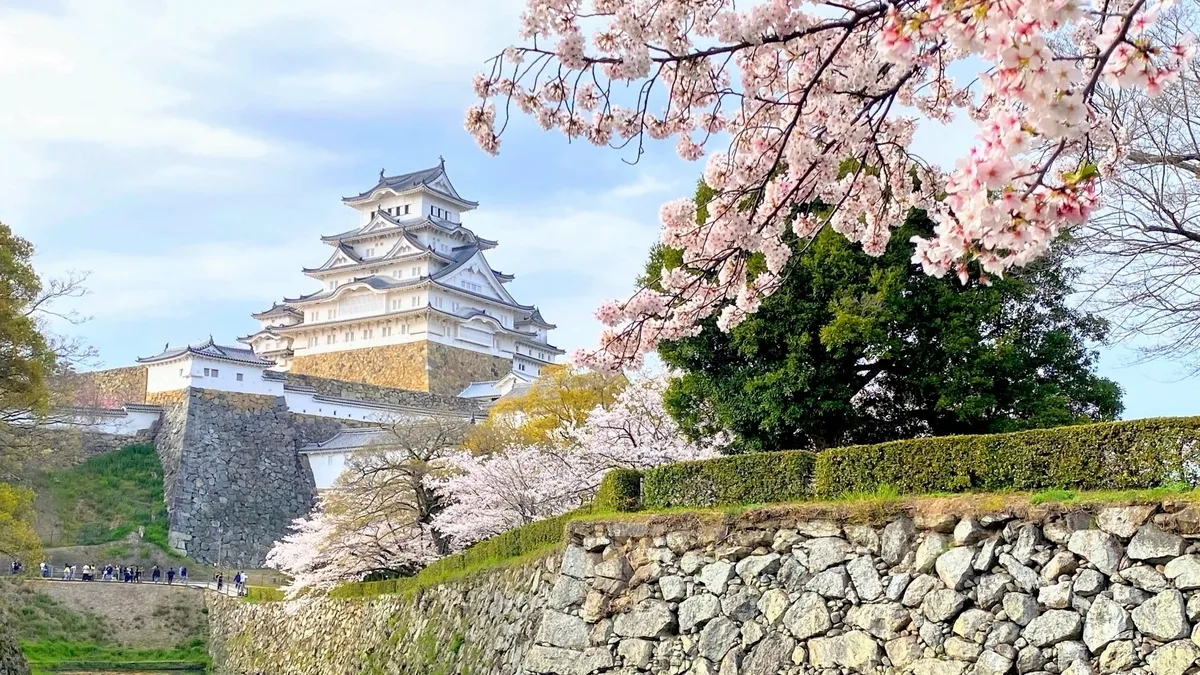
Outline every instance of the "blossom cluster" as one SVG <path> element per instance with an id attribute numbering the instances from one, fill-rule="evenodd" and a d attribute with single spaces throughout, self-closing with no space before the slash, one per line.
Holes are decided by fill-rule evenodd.
<path id="1" fill-rule="evenodd" d="M 361 516 L 369 509 L 344 503 L 331 503 L 331 497 L 323 498 L 310 514 L 293 521 L 290 533 L 272 547 L 265 560 L 266 567 L 280 570 L 293 578 L 284 591 L 290 599 L 312 590 L 326 591 L 344 582 L 359 580 L 371 572 L 420 568 L 439 557 L 429 528 L 411 521 L 397 522 L 386 518 Z"/>
<path id="2" fill-rule="evenodd" d="M 507 48 L 474 83 L 481 102 L 467 112 L 466 127 L 485 151 L 496 153 L 508 120 L 497 109 L 522 111 L 541 125 L 601 145 L 640 147 L 646 139 L 674 139 L 678 154 L 689 161 L 708 156 L 703 180 L 717 192 L 702 219 L 688 199 L 662 207 L 662 244 L 681 250 L 683 266 L 663 273 L 660 289 L 643 289 L 627 300 L 606 303 L 596 314 L 609 327 L 589 364 L 609 368 L 633 366 L 661 340 L 692 336 L 701 321 L 716 314 L 723 329 L 736 325 L 778 286 L 778 276 L 790 257 L 789 230 L 803 239 L 828 226 L 879 255 L 911 209 L 925 209 L 937 225 L 935 238 L 915 240 L 914 260 L 932 275 L 987 279 L 1038 257 L 1061 231 L 1083 222 L 1098 205 L 1099 179 L 1123 158 L 1122 133 L 1091 104 L 1098 86 L 1138 87 L 1155 94 L 1194 55 L 1191 43 L 1158 44 L 1149 30 L 1165 1 L 1125 0 L 1091 8 L 1076 0 L 857 0 L 823 3 L 810 0 L 775 0 L 747 8 L 728 0 L 528 0 L 521 35 L 530 45 Z M 912 153 L 913 135 L 922 119 L 944 123 L 962 112 L 978 124 L 978 137 L 950 172 L 928 164 Z M 976 84 L 960 85 L 948 73 L 954 65 L 984 65 Z M 726 148 L 710 148 L 718 137 Z"/>
<path id="3" fill-rule="evenodd" d="M 459 547 L 541 519 L 565 513 L 590 501 L 606 472 L 619 468 L 645 469 L 671 462 L 713 457 L 728 441 L 722 436 L 700 443 L 687 441 L 662 404 L 667 376 L 635 378 L 608 408 L 597 407 L 582 424 L 566 426 L 558 436 L 567 440 L 562 446 L 516 446 L 492 455 L 477 456 L 465 451 L 448 459 L 446 473 L 431 482 L 449 504 L 433 519 L 433 525 Z"/>

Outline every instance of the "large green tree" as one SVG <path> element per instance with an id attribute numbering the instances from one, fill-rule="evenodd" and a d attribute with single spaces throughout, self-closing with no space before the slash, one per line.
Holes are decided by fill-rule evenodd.
<path id="1" fill-rule="evenodd" d="M 839 234 L 826 230 L 810 241 L 793 241 L 794 254 L 784 270 L 782 288 L 764 301 L 758 311 L 726 334 L 710 320 L 696 337 L 660 344 L 659 353 L 666 365 L 682 372 L 667 391 L 667 406 L 689 433 L 699 435 L 721 428 L 736 433 L 739 450 L 812 449 L 925 435 L 999 432 L 1115 418 L 1123 410 L 1120 386 L 1095 374 L 1097 355 L 1091 346 L 1104 340 L 1108 326 L 1103 319 L 1078 311 L 1067 304 L 1074 272 L 1062 263 L 1068 243 L 1032 265 L 987 286 L 929 277 L 911 262 L 911 236 L 932 234 L 932 222 L 916 211 L 895 231 L 884 255 L 872 258 Z M 660 248 L 653 250 L 643 282 L 655 286 L 662 268 L 682 264 L 676 251 Z M 710 192 L 702 183 L 696 195 L 702 212 Z"/>

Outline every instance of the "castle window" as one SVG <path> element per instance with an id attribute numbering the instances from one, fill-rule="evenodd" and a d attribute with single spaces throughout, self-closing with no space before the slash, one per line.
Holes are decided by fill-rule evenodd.
<path id="1" fill-rule="evenodd" d="M 411 306 L 415 308 L 418 304 L 419 299 L 416 295 L 411 298 Z"/>
<path id="2" fill-rule="evenodd" d="M 366 251 L 366 257 L 373 257 L 375 252 L 375 248 L 368 248 Z"/>
<path id="3" fill-rule="evenodd" d="M 403 208 L 403 213 L 406 214 L 406 215 L 410 213 L 410 205 L 406 204 L 405 204 Z"/>
<path id="4" fill-rule="evenodd" d="M 243 381 L 244 377 L 242 373 L 237 373 L 236 376 L 236 380 L 239 381 Z"/>
<path id="5" fill-rule="evenodd" d="M 180 367 L 179 372 L 180 377 L 182 377 L 184 376 L 184 372 L 182 368 L 181 369 Z"/>
<path id="6" fill-rule="evenodd" d="M 336 281 L 332 280 L 328 282 L 328 286 L 330 290 L 332 290 L 336 288 Z"/>
<path id="7" fill-rule="evenodd" d="M 401 325 L 401 330 L 402 334 L 407 334 L 408 332 L 408 325 L 406 324 Z"/>

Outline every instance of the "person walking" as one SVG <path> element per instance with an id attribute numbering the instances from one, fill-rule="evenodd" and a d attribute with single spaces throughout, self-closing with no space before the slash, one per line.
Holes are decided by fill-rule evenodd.
<path id="1" fill-rule="evenodd" d="M 187 584 L 188 580 L 188 571 L 186 566 L 181 566 L 179 569 L 179 576 L 182 584 Z"/>
<path id="2" fill-rule="evenodd" d="M 156 584 L 160 582 L 161 574 L 160 568 L 156 565 L 153 565 L 151 573 L 152 583 Z"/>
<path id="3" fill-rule="evenodd" d="M 62 576 L 62 580 L 70 580 L 70 574 L 71 570 L 69 565 L 64 565 Z"/>
<path id="4" fill-rule="evenodd" d="M 167 581 L 168 585 L 172 585 L 176 575 L 175 567 L 170 567 L 167 572 Z"/>
<path id="5" fill-rule="evenodd" d="M 134 576 L 134 584 L 140 584 L 140 578 L 142 571 L 141 565 L 135 567 Z"/>
<path id="6" fill-rule="evenodd" d="M 45 579 L 49 579 L 51 572 L 50 567 L 46 561 L 40 562 L 40 567 L 41 577 Z"/>
<path id="7" fill-rule="evenodd" d="M 223 588 L 223 575 L 217 572 L 216 577 L 216 591 L 221 592 Z"/>

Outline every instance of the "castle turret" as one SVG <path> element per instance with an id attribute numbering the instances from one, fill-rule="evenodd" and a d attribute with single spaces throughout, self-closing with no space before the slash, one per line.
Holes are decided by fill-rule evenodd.
<path id="1" fill-rule="evenodd" d="M 261 322 L 261 331 L 241 338 L 260 355 L 275 362 L 277 369 L 318 376 L 435 393 L 458 394 L 473 381 L 497 380 L 511 371 L 534 378 L 543 366 L 553 363 L 563 351 L 549 343 L 548 334 L 555 327 L 543 319 L 536 306 L 519 303 L 504 287 L 514 276 L 493 269 L 484 254 L 499 243 L 481 237 L 462 224 L 462 214 L 475 209 L 478 203 L 465 199 L 453 188 L 442 161 L 437 167 L 391 177 L 382 174 L 373 188 L 342 201 L 359 213 L 359 227 L 321 238 L 333 251 L 321 266 L 303 269 L 303 273 L 321 283 L 320 290 L 284 300 L 254 317 Z"/>

